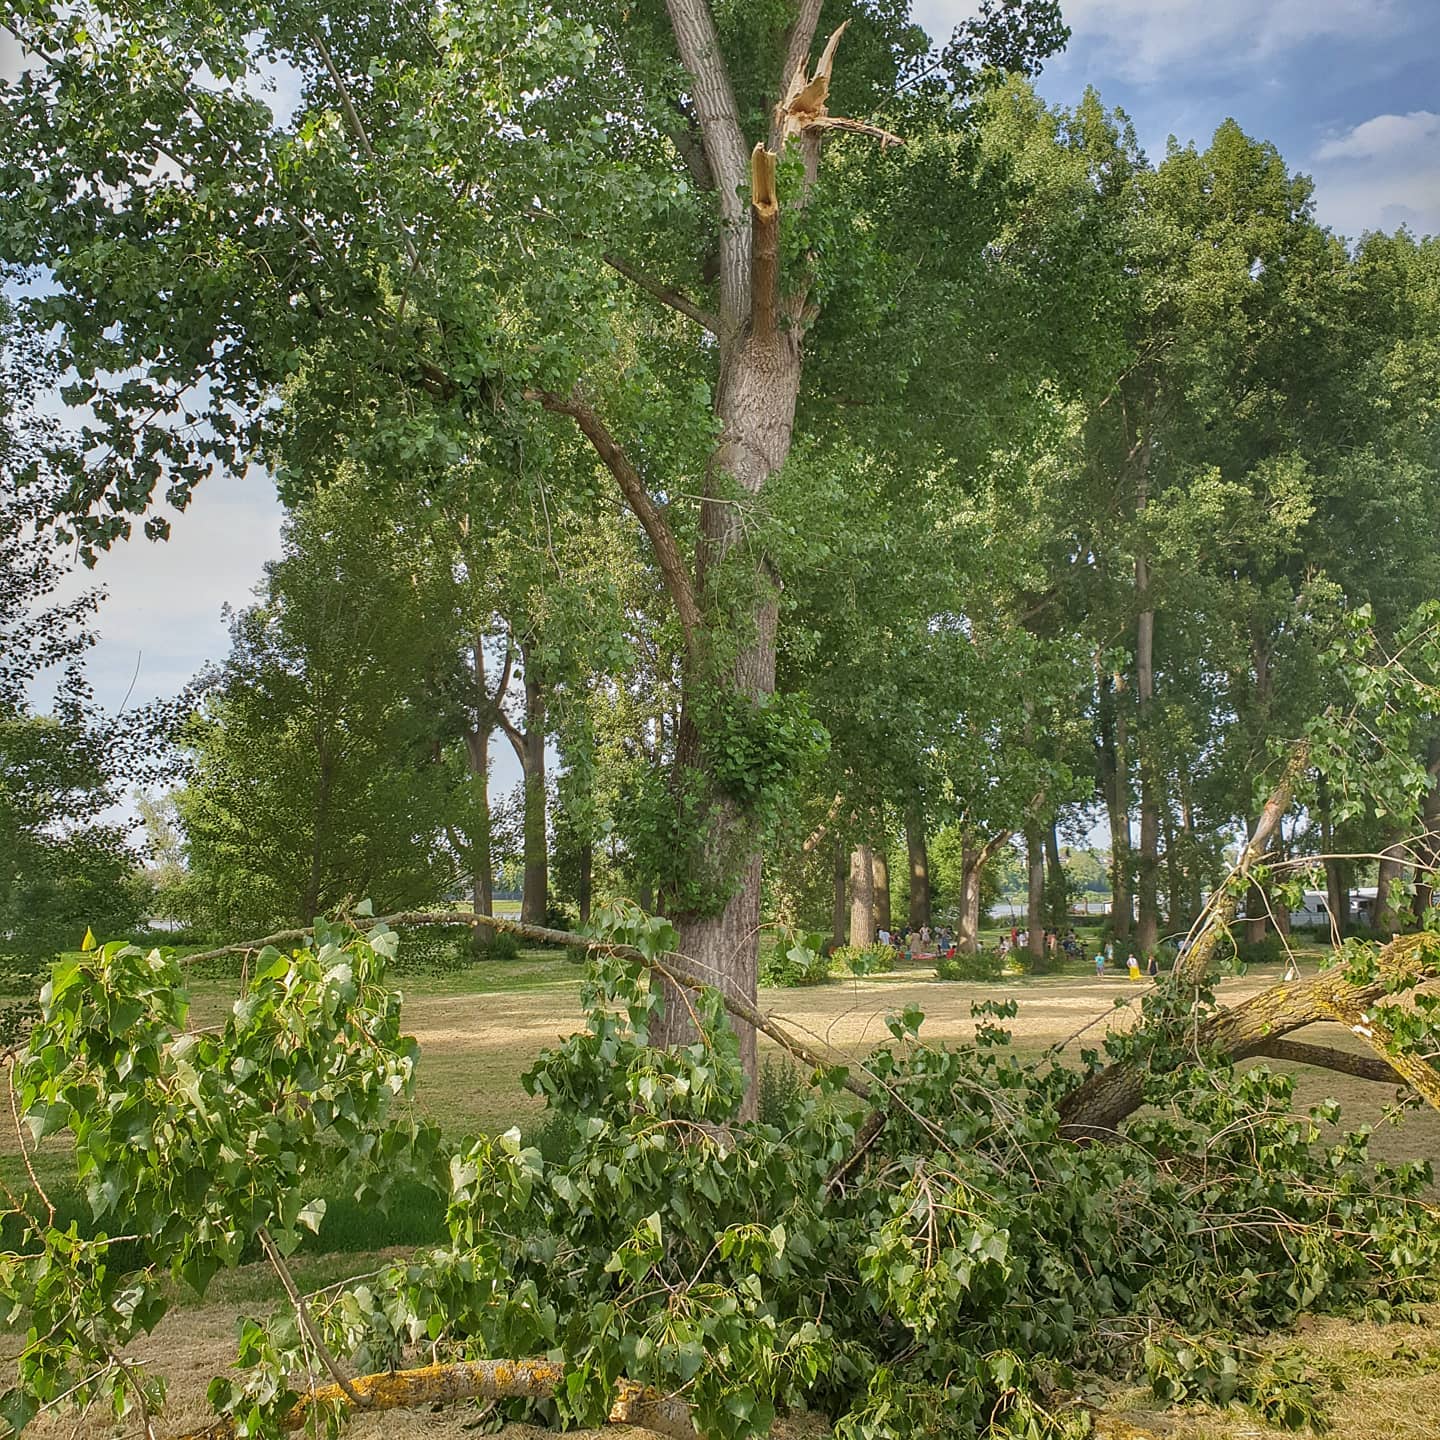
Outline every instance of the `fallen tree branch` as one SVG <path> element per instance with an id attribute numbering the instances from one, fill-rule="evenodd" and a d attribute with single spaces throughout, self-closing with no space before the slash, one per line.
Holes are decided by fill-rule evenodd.
<path id="1" fill-rule="evenodd" d="M 824 1068 L 833 1064 L 780 1026 L 744 996 L 729 991 L 713 976 L 709 976 L 686 956 L 670 953 L 656 959 L 631 946 L 612 943 L 576 932 L 559 930 L 498 917 L 457 912 L 403 911 L 376 918 L 353 919 L 351 923 L 364 932 L 379 926 L 404 928 L 465 926 L 484 928 L 549 945 L 578 946 L 632 960 L 692 988 L 715 988 L 728 1012 L 747 1022 L 810 1068 Z M 251 954 L 268 947 L 278 947 L 306 940 L 314 935 L 313 927 L 299 927 L 179 958 L 180 965 L 188 966 L 234 954 Z M 859 1097 L 869 1099 L 873 1091 L 868 1083 L 847 1072 L 843 1086 Z"/>
<path id="2" fill-rule="evenodd" d="M 1440 937 L 1425 932 L 1396 938 L 1378 953 L 1375 978 L 1361 985 L 1349 981 L 1338 967 L 1297 983 L 1279 983 L 1234 1007 L 1223 1009 L 1195 1028 L 1193 1056 L 1216 1052 L 1236 1061 L 1262 1054 L 1271 1043 L 1309 1024 L 1337 1020 L 1350 1026 L 1434 1106 L 1440 1109 L 1440 1073 L 1420 1058 L 1386 1050 L 1391 1036 L 1366 1016 L 1367 1007 L 1389 994 L 1440 975 Z M 1119 1124 L 1142 1105 L 1146 1072 L 1140 1064 L 1122 1063 L 1106 1067 L 1074 1090 L 1060 1104 L 1060 1116 L 1066 1131 L 1076 1138 L 1113 1137 Z"/>
<path id="3" fill-rule="evenodd" d="M 1388 1060 L 1354 1053 L 1333 1047 L 1275 1038 L 1263 1044 L 1254 1052 L 1255 1056 L 1326 1069 L 1367 1080 L 1397 1085 L 1408 1085 L 1407 1081 Z"/>
<path id="4" fill-rule="evenodd" d="M 352 1385 L 360 1402 L 371 1412 L 406 1409 L 468 1400 L 550 1399 L 564 1383 L 565 1369 L 562 1363 L 530 1359 L 465 1361 L 357 1376 Z M 639 1426 L 675 1440 L 698 1440 L 689 1405 L 682 1400 L 624 1380 L 617 1382 L 617 1396 L 608 1416 L 611 1423 Z M 331 1407 L 347 1408 L 352 1403 L 337 1384 L 317 1389 L 301 1399 L 278 1421 L 281 1429 L 294 1432 L 307 1426 L 316 1410 L 321 1416 Z M 179 1440 L 236 1440 L 235 1422 L 226 1416 L 204 1429 L 182 1436 Z"/>

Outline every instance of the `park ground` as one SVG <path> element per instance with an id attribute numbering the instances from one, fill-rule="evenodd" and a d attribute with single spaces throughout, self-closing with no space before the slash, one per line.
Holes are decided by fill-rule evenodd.
<path id="1" fill-rule="evenodd" d="M 511 962 L 481 962 L 457 971 L 404 978 L 406 1027 L 422 1045 L 416 1106 L 454 1134 L 518 1127 L 533 1136 L 545 1123 L 541 1106 L 522 1092 L 520 1077 L 539 1053 L 581 1024 L 580 968 L 553 952 L 527 951 Z M 1018 1052 L 1029 1056 L 1059 1044 L 1073 1054 L 1100 1043 L 1106 1027 L 1131 1024 L 1145 987 L 1117 976 L 1098 980 L 1092 972 L 971 983 L 939 981 L 928 963 L 903 964 L 892 974 L 761 993 L 761 1006 L 820 1049 L 855 1058 L 886 1038 L 885 1017 L 913 1003 L 926 1014 L 922 1034 L 935 1041 L 960 1042 L 974 1034 L 973 1002 L 1008 997 L 1019 1002 L 1019 1014 L 1008 1025 Z M 1300 1333 L 1268 1342 L 1301 1353 L 1320 1373 L 1343 1384 L 1328 1400 L 1335 1434 L 1389 1440 L 1436 1440 L 1440 1435 L 1440 1334 L 1430 1327 L 1326 1319 L 1307 1321 Z M 167 1434 L 179 1434 L 205 1420 L 204 1386 L 233 1361 L 237 1312 L 265 1313 L 282 1298 L 269 1270 L 255 1264 L 218 1278 L 204 1304 L 182 1302 L 135 1356 L 151 1359 L 170 1382 Z M 339 1196 L 333 1198 L 321 1245 L 295 1258 L 303 1285 L 311 1289 L 363 1273 L 396 1248 L 438 1238 L 439 1214 L 432 1204 L 401 1205 L 388 1217 L 365 1212 Z M 1387 1159 L 1417 1157 L 1440 1161 L 1440 1114 L 1412 1110 L 1392 1124 L 1395 1090 L 1336 1074 L 1300 1068 L 1296 1102 L 1303 1107 L 1331 1096 L 1343 1103 L 1347 1125 L 1376 1124 L 1373 1152 Z M 1241 1412 L 1150 1413 L 1146 1390 L 1118 1388 L 1102 1397 L 1117 1440 L 1136 1431 L 1183 1440 L 1265 1440 L 1282 1433 Z M 419 1440 L 420 1431 L 439 1440 L 464 1440 L 477 1418 L 472 1407 L 448 1413 L 361 1419 L 350 1432 L 358 1440 Z M 66 1185 L 66 1154 L 53 1143 L 36 1156 L 38 1174 L 62 1209 L 83 1217 L 83 1203 Z M 1278 980 L 1270 966 L 1221 982 L 1221 998 L 1231 1003 Z M 220 1013 L 234 993 L 234 980 L 207 979 L 196 985 L 196 1010 Z M 118 1430 L 94 1416 L 76 1430 L 73 1420 L 41 1424 L 40 1433 L 89 1440 Z M 8 1184 L 24 1183 L 13 1129 L 6 1130 L 0 1160 Z M 1356 1050 L 1360 1044 L 1338 1026 L 1322 1036 L 1317 1026 L 1313 1039 Z M 773 1070 L 788 1059 L 762 1039 L 762 1054 Z M 527 1440 L 542 1433 L 512 1425 L 506 1440 Z M 1440 1324 L 1440 1306 L 1426 1317 Z M 791 1435 L 818 1433 L 801 1425 Z"/>

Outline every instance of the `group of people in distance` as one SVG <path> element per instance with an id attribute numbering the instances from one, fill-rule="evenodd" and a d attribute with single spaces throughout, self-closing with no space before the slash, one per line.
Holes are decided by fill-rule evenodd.
<path id="1" fill-rule="evenodd" d="M 949 957 L 955 953 L 956 941 L 950 926 L 942 926 L 934 930 L 928 925 L 912 928 L 902 928 L 893 932 L 885 928 L 879 930 L 877 936 L 878 943 L 898 950 L 912 959 Z"/>
<path id="2" fill-rule="evenodd" d="M 1115 943 L 1113 939 L 1106 942 L 1103 948 L 1097 950 L 1095 961 L 1096 975 L 1097 979 L 1103 979 L 1107 972 L 1107 966 L 1115 961 Z M 1129 980 L 1138 982 L 1143 978 L 1140 961 L 1133 952 L 1128 955 L 1126 966 Z M 1159 976 L 1159 965 L 1156 957 L 1153 953 L 1149 958 L 1145 973 L 1152 980 Z"/>

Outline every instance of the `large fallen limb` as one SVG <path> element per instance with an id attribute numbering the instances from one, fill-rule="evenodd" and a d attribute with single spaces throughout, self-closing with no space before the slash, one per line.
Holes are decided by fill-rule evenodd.
<path id="1" fill-rule="evenodd" d="M 548 945 L 577 946 L 632 959 L 663 976 L 692 989 L 714 987 L 728 1011 L 767 1036 L 808 1067 L 821 1069 L 837 1062 L 825 1058 L 789 1032 L 745 997 L 722 983 L 724 977 L 709 974 L 682 955 L 671 953 L 657 959 L 627 945 L 606 942 L 587 935 L 495 917 L 458 912 L 404 911 L 376 918 L 356 918 L 351 922 L 362 931 L 381 926 L 399 929 L 407 928 L 462 927 L 487 929 Z M 234 954 L 253 954 L 265 948 L 303 942 L 313 936 L 313 927 L 298 927 L 179 958 L 182 965 L 188 966 Z M 871 1098 L 872 1086 L 848 1071 L 843 1086 L 864 1100 Z"/>
<path id="2" fill-rule="evenodd" d="M 1274 1039 L 1263 1043 L 1255 1053 L 1258 1057 L 1274 1059 L 1334 1071 L 1362 1079 L 1395 1085 L 1404 1085 L 1408 1083 L 1393 1064 L 1388 1060 L 1331 1047 L 1280 1039 Z"/>
<path id="3" fill-rule="evenodd" d="M 361 1376 L 352 1385 L 367 1412 L 416 1408 L 465 1400 L 542 1399 L 553 1397 L 564 1381 L 565 1365 L 542 1359 L 457 1362 Z M 675 1440 L 697 1440 L 689 1405 L 683 1400 L 622 1380 L 609 1415 L 609 1421 L 642 1427 Z M 281 1429 L 295 1432 L 332 1407 L 352 1408 L 353 1404 L 336 1384 L 307 1393 L 280 1420 Z M 233 1421 L 228 1416 L 180 1440 L 234 1440 L 236 1432 Z"/>
<path id="4" fill-rule="evenodd" d="M 1440 975 L 1440 937 L 1423 933 L 1397 938 L 1379 952 L 1375 979 L 1365 984 L 1352 984 L 1339 967 L 1303 981 L 1277 984 L 1237 1006 L 1218 1012 L 1196 1028 L 1192 1050 L 1196 1056 L 1217 1052 L 1235 1061 L 1259 1055 L 1273 1042 L 1311 1023 L 1339 1020 L 1370 1045 L 1432 1104 L 1440 1108 L 1440 1076 L 1423 1059 L 1387 1051 L 1388 1033 L 1365 1017 L 1367 1007 L 1395 990 Z M 1105 1068 L 1068 1095 L 1060 1106 L 1061 1119 L 1073 1135 L 1109 1134 L 1143 1103 L 1145 1072 L 1141 1065 L 1123 1062 Z"/>

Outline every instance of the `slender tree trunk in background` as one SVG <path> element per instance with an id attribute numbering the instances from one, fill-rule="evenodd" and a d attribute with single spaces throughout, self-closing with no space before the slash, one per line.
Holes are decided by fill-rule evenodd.
<path id="1" fill-rule="evenodd" d="M 1132 924 L 1128 761 L 1126 729 L 1122 697 L 1123 677 L 1102 675 L 1099 685 L 1100 749 L 1101 777 L 1111 836 L 1110 876 L 1112 895 L 1110 928 L 1117 938 L 1129 937 Z"/>
<path id="2" fill-rule="evenodd" d="M 1029 953 L 1033 960 L 1042 960 L 1044 956 L 1045 880 L 1044 848 L 1041 827 L 1033 824 L 1026 830 L 1028 872 L 1027 923 Z"/>
<path id="3" fill-rule="evenodd" d="M 640 879 L 637 888 L 637 902 L 641 909 L 647 913 L 653 913 L 655 908 L 654 886 L 649 879 Z"/>
<path id="4" fill-rule="evenodd" d="M 1333 933 L 1343 939 L 1350 929 L 1350 920 L 1347 877 L 1344 862 L 1336 858 L 1326 858 L 1325 863 L 1327 898 L 1327 908 L 1331 917 Z"/>
<path id="5" fill-rule="evenodd" d="M 851 897 L 849 935 L 849 945 L 863 948 L 875 939 L 875 886 L 872 848 L 867 844 L 861 844 L 850 853 L 850 885 Z"/>
<path id="6" fill-rule="evenodd" d="M 1422 925 L 1434 902 L 1435 872 L 1440 865 L 1440 736 L 1430 739 L 1427 752 L 1427 770 L 1431 783 L 1422 807 L 1422 834 L 1416 847 L 1418 860 L 1412 910 L 1417 925 Z"/>
<path id="7" fill-rule="evenodd" d="M 871 850 L 874 897 L 874 919 L 876 932 L 883 930 L 889 933 L 892 924 L 891 903 L 887 854 L 883 846 Z"/>
<path id="8" fill-rule="evenodd" d="M 1069 892 L 1068 883 L 1061 857 L 1056 823 L 1052 821 L 1045 829 L 1044 836 L 1046 875 L 1046 918 L 1049 925 L 1058 932 L 1064 929 L 1068 919 Z"/>
<path id="9" fill-rule="evenodd" d="M 928 852 L 925 822 L 922 810 L 916 803 L 906 811 L 905 825 L 909 870 L 908 924 L 912 931 L 931 924 L 931 897 L 928 864 Z"/>
<path id="10" fill-rule="evenodd" d="M 979 944 L 981 881 L 984 859 L 983 852 L 966 844 L 962 853 L 961 891 L 956 936 L 956 948 L 959 953 L 972 954 L 977 952 Z"/>
<path id="11" fill-rule="evenodd" d="M 845 942 L 849 910 L 847 888 L 849 872 L 849 857 L 845 845 L 837 839 L 833 847 L 833 890 L 831 935 L 833 944 L 838 947 Z"/>
<path id="12" fill-rule="evenodd" d="M 1140 787 L 1140 823 L 1137 859 L 1137 893 L 1138 905 L 1135 941 L 1141 953 L 1152 951 L 1157 944 L 1159 931 L 1159 874 L 1160 784 L 1154 759 L 1153 708 L 1154 679 L 1153 660 L 1155 612 L 1149 609 L 1141 611 L 1137 626 L 1137 711 Z M 1136 559 L 1136 587 L 1142 598 L 1148 591 L 1148 571 L 1144 556 Z"/>
<path id="13" fill-rule="evenodd" d="M 524 781 L 523 856 L 524 869 L 521 919 L 524 924 L 545 925 L 548 908 L 548 841 L 545 743 L 546 739 L 546 700 L 544 686 L 533 670 L 530 650 L 523 649 L 526 728 L 521 739 L 520 756 Z"/>
<path id="14" fill-rule="evenodd" d="M 1374 909 L 1374 927 L 1384 939 L 1400 930 L 1402 923 L 1402 911 L 1390 903 L 1389 890 L 1391 883 L 1403 880 L 1406 869 L 1406 852 L 1403 838 L 1395 841 L 1384 850 L 1378 867 L 1376 899 Z"/>
<path id="15" fill-rule="evenodd" d="M 1187 775 L 1182 772 L 1180 779 L 1181 809 L 1181 830 L 1183 849 L 1182 863 L 1184 874 L 1184 904 L 1179 924 L 1189 928 L 1203 908 L 1202 883 L 1199 861 L 1199 850 L 1195 834 L 1194 817 Z"/>
<path id="16" fill-rule="evenodd" d="M 1245 931 L 1245 941 L 1250 944 L 1256 944 L 1264 941 L 1269 929 L 1269 918 L 1265 892 L 1256 884 L 1252 882 L 1247 889 L 1245 912 L 1246 916 Z"/>
<path id="17" fill-rule="evenodd" d="M 579 854 L 579 869 L 577 889 L 577 900 L 580 924 L 584 926 L 590 919 L 592 907 L 592 892 L 594 847 L 593 842 L 587 839 L 581 843 Z"/>
<path id="18" fill-rule="evenodd" d="M 483 729 L 466 731 L 465 740 L 467 763 L 471 779 L 473 805 L 477 818 L 477 833 L 472 834 L 470 842 L 472 903 L 475 914 L 493 915 L 493 862 L 488 787 L 489 749 L 490 731 Z"/>
<path id="19" fill-rule="evenodd" d="M 1165 922 L 1168 931 L 1174 931 L 1183 910 L 1183 875 L 1180 850 L 1177 841 L 1174 811 L 1168 800 L 1162 808 L 1163 863 L 1166 883 L 1166 899 Z"/>

